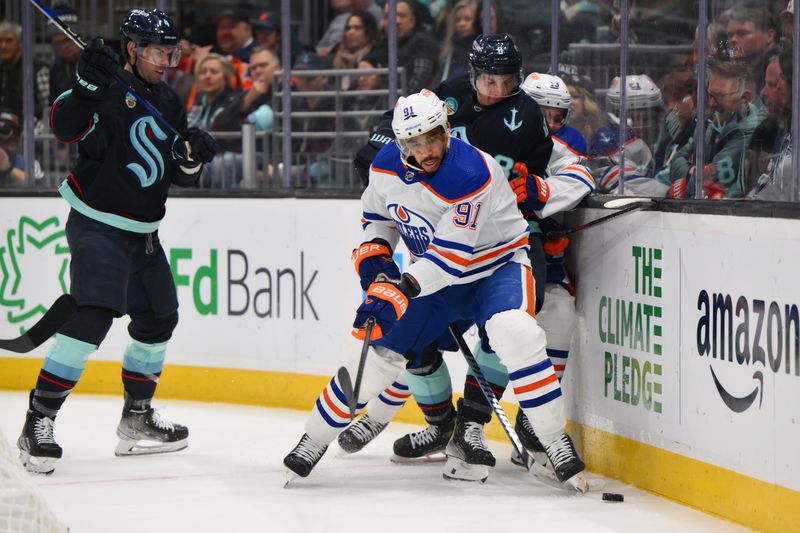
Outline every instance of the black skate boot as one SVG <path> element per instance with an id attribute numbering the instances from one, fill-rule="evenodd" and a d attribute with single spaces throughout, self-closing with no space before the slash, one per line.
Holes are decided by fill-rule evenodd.
<path id="1" fill-rule="evenodd" d="M 518 409 L 515 425 L 515 430 L 524 448 L 533 453 L 534 460 L 543 465 L 547 463 L 546 450 L 536 435 L 530 422 L 521 409 Z M 516 450 L 512 450 L 511 462 L 519 466 L 526 467 L 526 466 Z"/>
<path id="2" fill-rule="evenodd" d="M 446 479 L 483 482 L 487 479 L 490 467 L 494 467 L 496 463 L 494 456 L 488 449 L 485 438 L 484 428 L 482 424 L 464 419 L 459 416 L 456 420 L 455 428 L 452 436 L 446 447 L 445 452 L 448 458 L 443 474 Z"/>
<path id="3" fill-rule="evenodd" d="M 121 419 L 118 425 L 117 434 L 120 440 L 115 450 L 115 455 L 119 456 L 142 455 L 172 452 L 182 450 L 188 446 L 188 429 L 184 426 L 164 419 L 159 412 L 150 406 L 150 400 L 133 400 L 126 392 L 124 406 Z"/>
<path id="4" fill-rule="evenodd" d="M 430 456 L 443 453 L 453 433 L 456 417 L 454 413 L 440 424 L 431 424 L 421 431 L 408 434 L 394 442 L 393 449 L 394 453 L 390 460 L 396 463 L 411 463 L 431 460 Z"/>
<path id="5" fill-rule="evenodd" d="M 299 442 L 289 454 L 283 460 L 284 465 L 292 472 L 298 476 L 303 477 L 307 477 L 328 448 L 328 444 L 319 443 L 310 438 L 308 434 L 304 434 Z"/>
<path id="6" fill-rule="evenodd" d="M 20 451 L 20 458 L 23 465 L 29 472 L 50 475 L 54 470 L 56 461 L 62 457 L 63 450 L 55 441 L 53 436 L 54 420 L 33 410 L 29 409 L 26 416 L 26 420 L 17 444 Z"/>
<path id="7" fill-rule="evenodd" d="M 557 480 L 563 483 L 571 480 L 575 476 L 585 469 L 585 465 L 575 449 L 571 439 L 565 432 L 557 440 L 545 446 L 546 453 L 554 469 Z"/>
<path id="8" fill-rule="evenodd" d="M 338 437 L 338 443 L 341 449 L 347 453 L 354 453 L 359 451 L 373 440 L 387 427 L 388 423 L 384 423 L 373 420 L 368 414 L 364 414 L 361 418 L 344 430 Z"/>

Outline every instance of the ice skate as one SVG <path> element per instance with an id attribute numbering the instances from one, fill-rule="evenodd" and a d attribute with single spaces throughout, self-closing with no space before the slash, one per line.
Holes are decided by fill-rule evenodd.
<path id="1" fill-rule="evenodd" d="M 302 438 L 290 453 L 284 458 L 283 463 L 289 470 L 287 478 L 286 485 L 298 476 L 301 477 L 307 477 L 319 461 L 327 449 L 329 445 L 314 441 L 308 434 L 303 434 Z"/>
<path id="2" fill-rule="evenodd" d="M 63 450 L 55 441 L 53 436 L 54 420 L 35 411 L 29 409 L 26 416 L 26 420 L 21 434 L 17 442 L 20 453 L 20 460 L 28 472 L 49 475 L 54 471 L 56 461 L 62 457 Z"/>
<path id="3" fill-rule="evenodd" d="M 547 465 L 548 463 L 546 452 L 544 447 L 536 435 L 530 422 L 524 414 L 522 409 L 518 410 L 514 429 L 522 444 L 528 451 L 532 453 L 534 461 L 542 465 Z M 512 463 L 522 467 L 526 467 L 522 459 L 516 450 L 512 450 L 511 459 Z"/>
<path id="4" fill-rule="evenodd" d="M 585 465 L 577 453 L 570 437 L 565 432 L 557 440 L 545 446 L 546 453 L 552 465 L 557 480 L 562 483 L 567 483 L 580 492 L 585 492 L 589 489 L 588 482 L 579 474 L 585 470 Z"/>
<path id="5" fill-rule="evenodd" d="M 117 429 L 117 435 L 120 439 L 114 454 L 118 456 L 142 455 L 172 452 L 182 450 L 188 446 L 188 429 L 184 426 L 164 419 L 159 412 L 151 407 L 149 400 L 134 401 L 126 394 L 122 416 Z"/>
<path id="6" fill-rule="evenodd" d="M 447 462 L 444 469 L 443 476 L 447 479 L 484 482 L 488 478 L 489 468 L 495 466 L 496 460 L 487 447 L 483 425 L 478 423 L 457 418 L 454 432 L 446 447 Z"/>
<path id="7" fill-rule="evenodd" d="M 364 415 L 338 435 L 338 443 L 342 451 L 348 454 L 356 453 L 362 449 L 373 440 L 387 427 L 388 423 L 379 422 L 369 417 L 369 413 Z"/>
<path id="8" fill-rule="evenodd" d="M 443 454 L 446 446 L 452 435 L 455 425 L 456 416 L 452 415 L 441 424 L 431 424 L 421 431 L 408 434 L 394 442 L 393 454 L 390 460 L 396 463 L 408 463 L 438 460 L 437 454 Z"/>

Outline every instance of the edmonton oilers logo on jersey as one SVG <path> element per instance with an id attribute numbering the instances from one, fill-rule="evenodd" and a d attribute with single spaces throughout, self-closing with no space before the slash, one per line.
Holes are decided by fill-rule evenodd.
<path id="1" fill-rule="evenodd" d="M 417 257 L 421 257 L 425 252 L 432 239 L 434 231 L 434 225 L 421 215 L 399 204 L 390 204 L 388 208 L 391 216 L 395 222 L 400 235 L 411 254 Z"/>
<path id="2" fill-rule="evenodd" d="M 163 178 L 165 170 L 165 164 L 161 154 L 152 141 L 153 137 L 161 142 L 167 139 L 167 135 L 161 130 L 152 116 L 146 116 L 138 119 L 132 124 L 129 135 L 132 146 L 147 166 L 147 171 L 140 163 L 131 163 L 125 166 L 134 173 L 139 180 L 143 188 L 151 186 L 157 180 Z"/>

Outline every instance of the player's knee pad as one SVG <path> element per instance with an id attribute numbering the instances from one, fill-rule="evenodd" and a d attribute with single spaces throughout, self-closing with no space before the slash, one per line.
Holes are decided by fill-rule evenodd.
<path id="1" fill-rule="evenodd" d="M 101 344 L 108 332 L 112 324 L 115 315 L 114 311 L 106 308 L 93 306 L 79 306 L 75 312 L 66 323 L 59 331 L 60 334 L 82 342 L 97 346 Z"/>
<path id="2" fill-rule="evenodd" d="M 537 321 L 546 334 L 548 349 L 569 350 L 576 319 L 575 299 L 562 285 L 551 283 L 547 285 L 545 302 L 541 311 L 537 316 Z"/>
<path id="3" fill-rule="evenodd" d="M 491 383 L 502 387 L 506 387 L 509 380 L 507 367 L 500 361 L 499 356 L 494 352 L 484 350 L 483 342 L 479 341 L 474 348 L 474 352 L 475 359 L 487 380 Z M 472 370 L 468 368 L 468 374 L 473 374 Z"/>
<path id="4" fill-rule="evenodd" d="M 502 363 L 507 367 L 510 372 L 522 367 L 531 365 L 541 361 L 546 357 L 546 337 L 544 332 L 533 317 L 522 310 L 516 309 L 496 313 L 486 322 L 485 327 L 491 346 L 498 355 Z"/>
<path id="5" fill-rule="evenodd" d="M 394 382 L 404 371 L 406 359 L 399 354 L 383 347 L 377 346 L 370 346 L 363 370 L 358 402 L 365 405 L 370 400 L 376 397 Z M 350 364 L 346 365 L 354 386 L 357 374 L 357 364 Z"/>
<path id="6" fill-rule="evenodd" d="M 176 311 L 168 315 L 157 317 L 148 315 L 131 317 L 131 321 L 128 327 L 129 334 L 133 339 L 146 344 L 153 344 L 165 342 L 169 340 L 178 322 L 178 313 Z"/>
<path id="7" fill-rule="evenodd" d="M 442 358 L 435 370 L 430 373 L 422 375 L 413 373 L 409 370 L 406 376 L 410 392 L 414 395 L 416 402 L 428 405 L 433 405 L 448 401 L 452 395 L 452 381 L 445 361 Z"/>

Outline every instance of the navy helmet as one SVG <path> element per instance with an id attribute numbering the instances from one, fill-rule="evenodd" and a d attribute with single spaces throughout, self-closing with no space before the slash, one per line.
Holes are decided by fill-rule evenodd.
<path id="1" fill-rule="evenodd" d="M 519 86 L 524 79 L 522 67 L 522 58 L 518 48 L 510 35 L 504 33 L 496 34 L 479 35 L 474 40 L 468 56 L 470 75 L 473 87 L 478 76 L 482 74 L 503 75 L 517 75 Z"/>
<path id="2" fill-rule="evenodd" d="M 151 44 L 158 44 L 177 47 L 179 43 L 178 29 L 165 12 L 155 9 L 148 11 L 140 9 L 133 9 L 127 14 L 120 27 L 122 53 L 127 59 L 127 43 L 133 41 L 137 48 L 144 48 Z"/>

